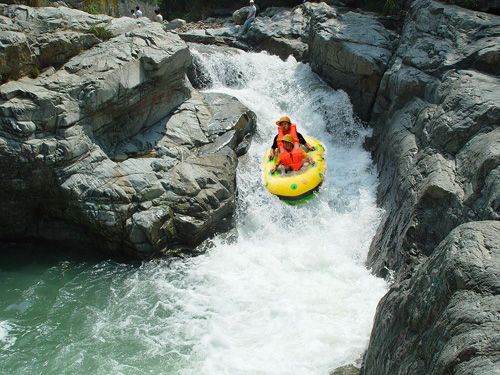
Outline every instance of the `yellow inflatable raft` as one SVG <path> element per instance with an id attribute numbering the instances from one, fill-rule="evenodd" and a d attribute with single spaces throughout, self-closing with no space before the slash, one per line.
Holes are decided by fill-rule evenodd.
<path id="1" fill-rule="evenodd" d="M 281 172 L 279 167 L 275 173 L 271 174 L 270 171 L 276 163 L 277 155 L 276 151 L 274 160 L 269 160 L 270 149 L 266 152 L 263 162 L 264 169 L 263 174 L 263 178 L 264 184 L 268 191 L 278 197 L 286 203 L 296 205 L 311 199 L 319 188 L 323 180 L 326 171 L 325 148 L 320 142 L 312 138 L 306 138 L 306 142 L 315 147 L 315 151 L 306 151 L 315 162 L 313 166 L 307 166 L 300 169 L 299 171 L 286 173 Z"/>

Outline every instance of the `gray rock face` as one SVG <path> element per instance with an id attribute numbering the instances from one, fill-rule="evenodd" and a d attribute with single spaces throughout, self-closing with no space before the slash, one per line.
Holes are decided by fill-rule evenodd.
<path id="1" fill-rule="evenodd" d="M 195 43 L 208 45 L 212 45 L 234 47 L 238 47 L 238 43 L 234 36 L 236 32 L 237 32 L 235 28 L 231 29 L 232 28 L 223 27 L 225 28 L 194 30 L 192 30 L 185 32 L 179 34 L 182 40 L 189 43 Z"/>
<path id="2" fill-rule="evenodd" d="M 59 67 L 70 58 L 100 42 L 100 40 L 91 32 L 97 28 L 106 27 L 113 18 L 101 15 L 95 16 L 78 10 L 66 8 L 32 8 L 24 6 L 9 6 L 5 4 L 0 4 L 0 26 L 2 33 L 0 44 L 0 73 L 5 79 L 15 79 L 34 71 L 35 67 L 40 71 L 49 66 Z"/>
<path id="3" fill-rule="evenodd" d="M 202 94 L 192 88 L 185 75 L 192 59 L 187 46 L 176 34 L 166 33 L 158 23 L 122 18 L 109 20 L 107 28 L 111 38 L 92 46 L 35 79 L 23 78 L 0 86 L 0 196 L 5 203 L 0 209 L 2 224 L 0 239 L 16 239 L 30 237 L 73 241 L 86 246 L 90 243 L 110 252 L 131 254 L 136 257 L 150 257 L 160 253 L 171 254 L 178 248 L 194 246 L 215 231 L 226 227 L 234 209 L 235 171 L 238 154 L 243 154 L 255 127 L 255 115 L 233 98 L 224 95 Z M 65 44 L 75 32 L 56 30 Z M 78 19 L 78 11 L 72 11 L 73 23 L 83 23 L 87 18 Z M 11 7 L 8 12 L 16 13 L 16 8 L 32 10 L 26 7 Z"/>
<path id="4" fill-rule="evenodd" d="M 244 8 L 237 9 L 237 10 L 233 12 L 232 17 L 233 20 L 236 25 L 242 25 L 245 21 L 248 16 L 249 12 L 249 7 L 242 7 Z"/>
<path id="5" fill-rule="evenodd" d="M 499 283 L 500 203 L 500 82 L 496 66 L 499 56 L 498 30 L 500 25 L 500 17 L 471 11 L 427 0 L 415 1 L 406 19 L 399 45 L 382 79 L 372 114 L 374 126 L 373 153 L 380 175 L 378 193 L 379 202 L 386 210 L 386 216 L 379 228 L 370 248 L 367 265 L 383 277 L 390 271 L 396 282 L 379 304 L 363 370 L 364 375 L 407 374 L 492 374 L 498 371 L 500 360 Z"/>
<path id="6" fill-rule="evenodd" d="M 441 242 L 427 262 L 419 268 L 411 279 L 395 284 L 379 304 L 369 347 L 365 361 L 365 374 L 375 375 L 398 374 L 458 374 L 496 374 L 500 360 L 500 225 L 499 221 L 485 221 L 464 224 L 456 228 Z"/>
<path id="7" fill-rule="evenodd" d="M 309 61 L 313 70 L 334 88 L 341 88 L 349 94 L 355 110 L 360 117 L 367 120 L 374 102 L 376 92 L 383 74 L 391 57 L 394 35 L 383 26 L 374 16 L 351 12 L 340 14 L 335 9 L 323 3 L 306 3 L 293 9 L 273 9 L 258 16 L 242 39 L 251 45 L 271 52 L 284 59 L 291 55 L 300 61 Z"/>
<path id="8" fill-rule="evenodd" d="M 26 75 L 33 69 L 33 65 L 31 63 L 31 53 L 27 39 L 24 33 L 16 31 L 9 31 L 6 27 L 0 36 L 0 79 L 2 82 L 12 78 L 16 78 L 20 75 Z"/>
<path id="9" fill-rule="evenodd" d="M 248 31 L 243 37 L 245 41 L 252 45 L 271 52 L 285 59 L 290 55 L 294 56 L 297 60 L 303 61 L 307 60 L 308 55 L 307 34 L 308 23 L 309 19 L 305 16 L 302 7 L 300 6 L 293 9 L 272 9 L 264 13 L 251 23 Z"/>
<path id="10" fill-rule="evenodd" d="M 371 247 L 368 263 L 378 274 L 385 274 L 387 268 L 396 271 L 396 276 L 404 278 L 406 272 L 430 255 L 437 244 L 457 225 L 472 220 L 499 220 L 498 192 L 499 142 L 500 105 L 499 78 L 489 73 L 494 70 L 494 64 L 488 66 L 479 56 L 484 52 L 498 47 L 491 30 L 500 23 L 500 17 L 467 11 L 429 1 L 420 1 L 415 3 L 407 19 L 399 47 L 381 83 L 374 109 L 376 149 L 374 153 L 381 175 L 378 193 L 380 202 L 387 211 L 387 217 L 380 227 Z M 455 25 L 456 32 L 448 31 L 450 25 Z M 496 57 L 490 56 L 491 61 L 496 61 Z"/>
<path id="11" fill-rule="evenodd" d="M 380 81 L 392 54 L 392 34 L 379 22 L 371 15 L 367 15 L 351 12 L 343 14 L 319 17 L 317 21 L 313 23 L 310 31 L 309 52 L 312 69 L 334 88 L 341 88 L 349 94 L 355 111 L 362 119 L 368 120 Z"/>

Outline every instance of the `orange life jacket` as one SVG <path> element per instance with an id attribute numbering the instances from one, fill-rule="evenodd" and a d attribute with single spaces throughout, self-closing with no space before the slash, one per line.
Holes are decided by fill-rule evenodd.
<path id="1" fill-rule="evenodd" d="M 281 127 L 278 126 L 278 139 L 280 139 L 286 134 L 292 135 L 294 141 L 294 145 L 292 151 L 288 152 L 284 147 L 283 142 L 277 141 L 280 158 L 281 161 L 285 167 L 289 166 L 295 171 L 299 170 L 302 165 L 303 155 L 302 151 L 300 147 L 295 124 L 290 124 L 290 130 L 286 133 L 282 131 Z"/>

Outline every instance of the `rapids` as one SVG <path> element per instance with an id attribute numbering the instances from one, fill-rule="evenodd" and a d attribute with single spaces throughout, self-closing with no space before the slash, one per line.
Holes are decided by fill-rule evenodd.
<path id="1" fill-rule="evenodd" d="M 225 93 L 236 97 L 258 115 L 257 131 L 247 154 L 240 158 L 237 176 L 238 185 L 236 227 L 233 235 L 219 235 L 209 241 L 207 253 L 190 259 L 156 260 L 134 265 L 107 260 L 61 255 L 64 251 L 24 249 L 21 257 L 15 245 L 0 253 L 0 374 L 146 374 L 215 375 L 325 375 L 336 367 L 358 361 L 366 348 L 377 303 L 387 289 L 386 283 L 370 274 L 364 265 L 369 245 L 382 214 L 375 201 L 377 180 L 374 167 L 361 142 L 368 132 L 353 116 L 348 96 L 327 86 L 306 66 L 291 58 L 285 61 L 270 55 L 192 47 L 196 65 L 201 72 L 206 91 Z M 275 121 L 283 115 L 291 117 L 302 134 L 323 141 L 327 150 L 327 175 L 319 196 L 300 206 L 287 206 L 268 193 L 261 184 L 262 158 L 276 132 Z"/>

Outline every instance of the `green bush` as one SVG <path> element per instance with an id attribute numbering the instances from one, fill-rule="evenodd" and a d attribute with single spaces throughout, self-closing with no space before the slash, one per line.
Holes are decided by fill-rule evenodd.
<path id="1" fill-rule="evenodd" d="M 34 66 L 29 74 L 29 77 L 33 79 L 38 77 L 40 73 L 39 68 L 36 66 Z"/>
<path id="2" fill-rule="evenodd" d="M 401 6 L 399 0 L 386 0 L 383 9 L 383 13 L 386 14 L 394 14 L 398 13 L 401 8 Z"/>
<path id="3" fill-rule="evenodd" d="M 101 12 L 101 8 L 99 4 L 93 3 L 88 3 L 84 5 L 84 11 L 90 14 L 100 14 Z"/>

